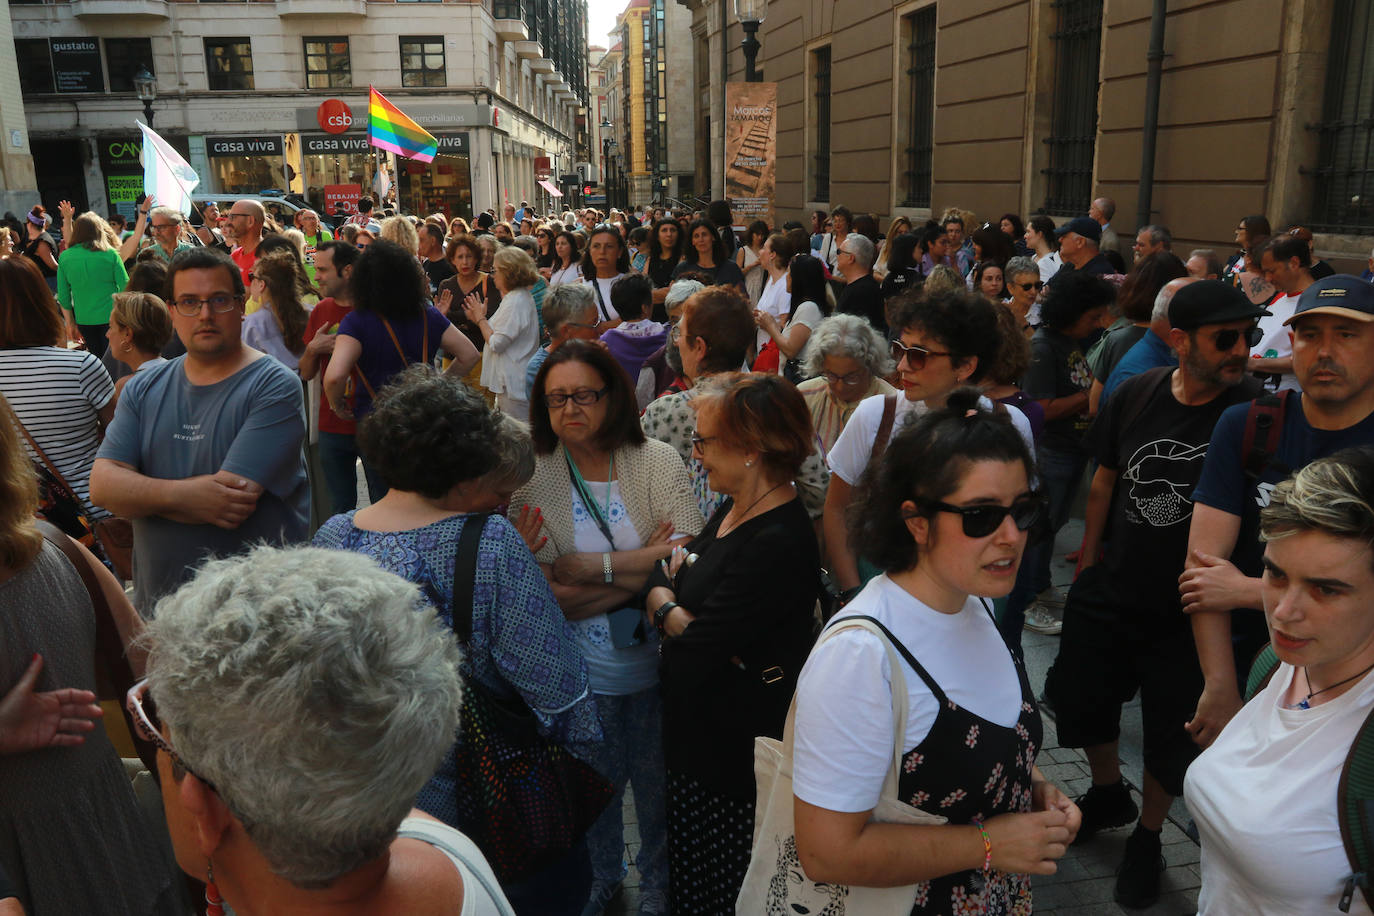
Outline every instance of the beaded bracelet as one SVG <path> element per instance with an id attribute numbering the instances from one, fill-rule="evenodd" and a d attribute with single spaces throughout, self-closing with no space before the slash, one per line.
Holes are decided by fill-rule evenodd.
<path id="1" fill-rule="evenodd" d="M 985 879 L 990 877 L 991 873 L 992 845 L 990 837 L 981 818 L 975 818 L 972 822 L 974 826 L 978 829 L 981 835 L 983 843 L 985 856 L 983 867 L 983 872 Z"/>

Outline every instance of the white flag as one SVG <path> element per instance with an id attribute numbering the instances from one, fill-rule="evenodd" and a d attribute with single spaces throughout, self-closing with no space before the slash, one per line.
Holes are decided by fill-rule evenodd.
<path id="1" fill-rule="evenodd" d="M 150 128 L 141 122 L 135 121 L 143 134 L 141 162 L 144 168 L 144 192 L 154 198 L 155 205 L 173 207 L 189 215 L 192 208 L 191 193 L 199 183 L 199 176 L 178 152 Z"/>
<path id="2" fill-rule="evenodd" d="M 391 187 L 391 180 L 385 168 L 379 167 L 376 172 L 372 186 L 372 190 L 376 193 L 379 205 L 384 198 Z"/>

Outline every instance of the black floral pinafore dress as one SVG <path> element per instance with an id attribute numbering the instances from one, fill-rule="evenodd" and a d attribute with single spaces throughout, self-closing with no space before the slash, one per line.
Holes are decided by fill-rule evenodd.
<path id="1" fill-rule="evenodd" d="M 894 645 L 940 703 L 939 714 L 926 737 L 904 756 L 898 783 L 898 798 L 922 810 L 947 817 L 950 824 L 965 825 L 1006 813 L 1031 811 L 1032 770 L 1043 735 L 1041 718 L 1023 664 L 1015 659 L 1022 696 L 1020 717 L 1014 727 L 999 726 L 955 704 L 904 646 L 893 639 Z M 981 868 L 948 875 L 920 883 L 912 916 L 1028 916 L 1032 912 L 1029 876 L 993 871 L 988 882 Z"/>

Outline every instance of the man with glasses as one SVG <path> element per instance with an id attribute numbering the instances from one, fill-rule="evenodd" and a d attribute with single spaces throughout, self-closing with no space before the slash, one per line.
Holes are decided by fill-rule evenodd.
<path id="1" fill-rule="evenodd" d="M 177 210 L 171 207 L 157 206 L 150 211 L 148 223 L 155 253 L 162 260 L 169 263 L 176 254 L 195 247 L 179 240 L 184 220 L 183 215 Z"/>
<path id="2" fill-rule="evenodd" d="M 839 296 L 835 309 L 836 313 L 857 315 L 864 318 L 886 337 L 887 331 L 887 322 L 881 286 L 874 277 L 872 271 L 876 256 L 876 250 L 873 244 L 867 237 L 851 232 L 840 245 L 836 255 L 836 270 L 844 278 L 845 286 Z"/>
<path id="3" fill-rule="evenodd" d="M 232 205 L 229 215 L 231 230 L 235 240 L 235 246 L 230 255 L 233 263 L 237 265 L 245 288 L 249 285 L 249 277 L 256 259 L 256 249 L 262 241 L 266 218 L 265 208 L 259 202 L 243 198 Z"/>
<path id="4" fill-rule="evenodd" d="M 91 473 L 91 500 L 133 521 L 136 604 L 145 616 L 151 616 L 158 598 L 178 588 L 206 556 L 234 554 L 261 540 L 284 545 L 307 537 L 309 494 L 301 448 L 305 433 L 301 383 L 297 375 L 277 361 L 243 344 L 241 337 L 245 288 L 237 266 L 222 252 L 203 248 L 177 254 L 169 268 L 173 327 L 186 348 L 185 356 L 135 374 L 127 383 Z"/>
<path id="5" fill-rule="evenodd" d="M 1250 367 L 1251 371 L 1271 376 L 1277 390 L 1298 390 L 1300 386 L 1294 371 L 1292 340 L 1287 324 L 1295 313 L 1302 293 L 1313 284 L 1310 244 L 1300 235 L 1289 232 L 1271 238 L 1261 250 L 1259 267 L 1264 278 L 1279 294 L 1269 305 L 1272 316 L 1261 322 L 1263 336 L 1253 352 Z"/>
<path id="6" fill-rule="evenodd" d="M 1223 411 L 1261 394 L 1260 386 L 1246 371 L 1249 348 L 1258 337 L 1257 319 L 1269 314 L 1234 287 L 1214 280 L 1191 283 L 1173 296 L 1168 309 L 1167 343 L 1178 355 L 1178 368 L 1161 367 L 1139 374 L 1123 383 L 1099 416 L 1089 438 L 1097 464 L 1087 505 L 1080 572 L 1067 596 L 1059 655 L 1046 680 L 1046 697 L 1054 707 L 1061 744 L 1085 749 L 1092 772 L 1092 787 L 1077 802 L 1083 814 L 1080 842 L 1098 831 L 1140 822 L 1127 842 L 1116 882 L 1116 900 L 1127 907 L 1149 907 L 1159 896 L 1161 829 L 1173 799 L 1182 794 L 1184 772 L 1198 751 L 1183 726 L 1194 709 L 1203 686 L 1188 618 L 1183 612 L 1175 581 L 1184 570 L 1194 489 L 1200 477 L 1213 430 Z M 1122 704 L 1140 691 L 1144 753 L 1143 808 L 1139 812 L 1121 778 L 1118 739 Z"/>

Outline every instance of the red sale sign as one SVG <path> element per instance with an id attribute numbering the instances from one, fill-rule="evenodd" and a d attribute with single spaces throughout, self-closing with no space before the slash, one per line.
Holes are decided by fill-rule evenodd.
<path id="1" fill-rule="evenodd" d="M 340 185 L 325 185 L 324 190 L 326 215 L 335 216 L 344 216 L 351 215 L 357 212 L 357 204 L 361 195 L 361 186 L 357 184 L 344 184 Z"/>

